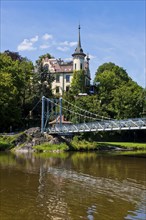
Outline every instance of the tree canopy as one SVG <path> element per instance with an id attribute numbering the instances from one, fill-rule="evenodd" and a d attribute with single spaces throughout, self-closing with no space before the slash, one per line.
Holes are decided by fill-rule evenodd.
<path id="1" fill-rule="evenodd" d="M 51 88 L 51 84 L 54 79 L 51 73 L 49 72 L 48 67 L 42 64 L 42 59 L 45 57 L 52 58 L 51 54 L 47 54 L 40 56 L 36 63 L 35 68 L 31 61 L 26 58 L 21 56 L 16 52 L 7 51 L 0 53 L 0 70 L 1 68 L 0 77 L 0 131 L 4 131 L 9 130 L 10 126 L 19 128 L 23 126 L 24 120 L 31 110 L 41 98 L 42 95 L 49 97 L 53 96 Z M 141 87 L 129 77 L 127 72 L 123 68 L 118 66 L 113 63 L 104 63 L 103 65 L 99 66 L 96 72 L 94 80 L 96 87 L 96 93 L 93 95 L 89 95 L 81 97 L 77 94 L 86 92 L 84 71 L 75 71 L 73 74 L 73 78 L 71 84 L 71 90 L 64 94 L 64 99 L 81 108 L 94 113 L 95 114 L 111 118 L 121 119 L 128 118 L 140 117 L 143 110 L 145 99 L 144 89 Z M 68 110 L 67 119 L 76 122 L 81 122 L 75 117 L 77 116 L 72 117 Z M 39 107 L 37 114 L 40 122 L 40 109 Z M 73 107 L 65 106 L 70 110 L 74 111 Z"/>
<path id="2" fill-rule="evenodd" d="M 45 54 L 39 57 L 39 58 L 36 62 L 36 68 L 35 68 L 37 75 L 37 79 L 39 83 L 39 90 L 38 88 L 40 95 L 41 96 L 52 97 L 52 83 L 54 79 L 54 77 L 49 71 L 48 65 L 43 65 L 42 59 L 43 60 L 44 58 L 48 58 L 49 59 L 54 57 L 52 56 L 48 53 L 46 54 Z"/>
<path id="3" fill-rule="evenodd" d="M 21 120 L 25 113 L 25 105 L 27 98 L 29 98 L 32 87 L 31 81 L 33 76 L 33 66 L 32 62 L 25 59 L 19 59 L 19 55 L 17 53 L 17 58 L 12 56 L 16 53 L 5 53 L 5 52 L 0 54 L 0 70 L 1 68 L 0 76 L 1 80 L 0 81 L 0 112 L 1 124 L 0 129 L 7 129 L 9 126 L 14 125 L 17 127 L 18 124 L 21 124 L 22 120 Z"/>
<path id="4" fill-rule="evenodd" d="M 80 93 L 84 93 L 86 91 L 85 82 L 85 77 L 84 70 L 79 70 L 81 71 L 74 71 L 73 76 L 73 78 L 71 84 L 71 90 L 74 95 L 76 95 Z"/>
<path id="5" fill-rule="evenodd" d="M 108 113 L 111 117 L 119 119 L 121 118 L 125 118 L 140 117 L 142 110 L 144 102 L 143 92 L 143 88 L 141 87 L 129 77 L 126 71 L 122 68 L 118 66 L 113 63 L 105 63 L 102 65 L 98 67 L 100 68 L 97 69 L 94 81 L 96 84 L 98 81 L 98 92 L 97 96 L 100 101 L 101 105 L 101 109 L 102 109 Z"/>

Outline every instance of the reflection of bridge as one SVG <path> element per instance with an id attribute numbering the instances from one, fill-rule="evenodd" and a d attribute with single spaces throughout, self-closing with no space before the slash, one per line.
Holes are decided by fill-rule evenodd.
<path id="1" fill-rule="evenodd" d="M 93 113 L 85 110 L 61 98 L 59 99 L 49 99 L 43 96 L 42 99 L 42 116 L 41 131 L 43 132 L 47 132 L 51 134 L 59 134 L 64 135 L 73 133 L 86 132 L 108 131 L 129 130 L 133 130 L 146 129 L 146 118 L 139 118 L 129 119 L 119 120 L 115 120 L 102 116 Z"/>

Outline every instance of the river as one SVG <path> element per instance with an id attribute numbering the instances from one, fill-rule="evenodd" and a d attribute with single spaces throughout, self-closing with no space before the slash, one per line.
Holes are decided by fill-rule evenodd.
<path id="1" fill-rule="evenodd" d="M 83 152 L 79 152 L 77 153 L 65 153 L 33 154 L 22 154 L 0 153 L 0 219 L 5 220 L 81 220 L 146 220 L 146 157 L 140 155 L 139 157 L 135 156 L 106 153 L 101 154 L 94 152 L 87 153 Z"/>

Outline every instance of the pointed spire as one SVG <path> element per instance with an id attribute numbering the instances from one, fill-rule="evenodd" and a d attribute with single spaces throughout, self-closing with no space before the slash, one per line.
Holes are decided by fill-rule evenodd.
<path id="1" fill-rule="evenodd" d="M 79 55 L 81 55 L 85 57 L 87 55 L 85 55 L 81 46 L 81 41 L 80 30 L 81 28 L 79 24 L 78 31 L 78 41 L 77 48 L 75 50 L 74 54 L 72 54 L 72 56 Z"/>
<path id="2" fill-rule="evenodd" d="M 78 43 L 78 47 L 82 48 L 81 47 L 81 42 L 80 35 L 80 31 L 81 27 L 80 29 L 80 23 L 78 29 L 79 29 L 79 33 Z"/>

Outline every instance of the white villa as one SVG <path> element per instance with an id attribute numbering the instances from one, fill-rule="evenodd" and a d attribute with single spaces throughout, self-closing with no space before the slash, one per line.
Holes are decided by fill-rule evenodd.
<path id="1" fill-rule="evenodd" d="M 73 60 L 69 62 L 64 62 L 64 61 L 60 59 L 50 58 L 52 59 L 44 58 L 42 61 L 45 66 L 47 65 L 48 67 L 49 72 L 53 74 L 55 79 L 52 84 L 52 90 L 54 94 L 58 94 L 62 95 L 64 91 L 68 91 L 70 87 L 74 71 L 84 70 L 85 78 L 85 86 L 90 86 L 90 82 L 91 78 L 90 79 L 89 60 L 90 60 L 88 56 L 84 53 L 82 48 L 81 45 L 80 31 L 80 27 L 79 25 L 78 38 L 78 43 L 76 48 L 73 54 L 72 53 Z"/>

